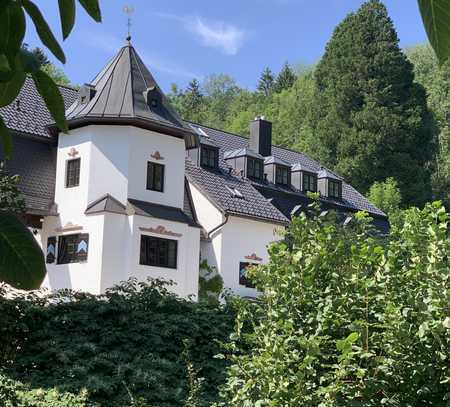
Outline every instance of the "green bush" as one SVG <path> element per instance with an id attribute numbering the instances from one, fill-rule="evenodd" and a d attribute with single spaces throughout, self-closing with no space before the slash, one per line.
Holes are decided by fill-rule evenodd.
<path id="1" fill-rule="evenodd" d="M 233 327 L 233 314 L 229 308 L 216 305 L 197 303 L 181 299 L 169 293 L 162 282 L 156 281 L 141 283 L 132 280 L 112 289 L 102 296 L 63 291 L 55 295 L 29 294 L 7 298 L 5 289 L 0 288 L 0 362 L 8 378 L 22 382 L 30 389 L 44 389 L 38 391 L 51 398 L 54 391 L 78 395 L 85 389 L 87 396 L 87 406 L 129 407 L 132 399 L 146 406 L 163 407 L 182 406 L 193 398 L 192 394 L 204 404 L 217 398 L 217 388 L 224 382 L 226 362 L 213 358 L 221 349 L 217 341 L 226 341 Z"/>
<path id="2" fill-rule="evenodd" d="M 236 330 L 229 345 L 231 364 L 222 396 L 224 406 L 254 406 L 289 407 L 306 406 L 446 406 L 449 400 L 450 296 L 448 285 L 450 274 L 448 224 L 449 216 L 438 202 L 420 210 L 415 208 L 404 212 L 401 226 L 393 230 L 389 239 L 382 239 L 370 231 L 368 219 L 362 214 L 357 214 L 345 227 L 337 225 L 331 216 L 308 217 L 303 214 L 294 220 L 284 241 L 270 246 L 270 263 L 253 269 L 249 274 L 263 294 L 256 303 L 241 301 L 237 317 Z"/>

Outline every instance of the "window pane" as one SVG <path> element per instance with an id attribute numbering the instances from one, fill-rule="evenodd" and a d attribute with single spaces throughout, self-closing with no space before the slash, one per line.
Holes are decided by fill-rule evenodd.
<path id="1" fill-rule="evenodd" d="M 158 238 L 150 236 L 141 236 L 141 247 L 146 246 L 145 252 L 141 251 L 145 255 L 140 257 L 140 264 L 151 266 L 160 267 L 177 268 L 177 241 L 173 240 Z"/>
<path id="2" fill-rule="evenodd" d="M 149 162 L 147 170 L 147 189 L 162 192 L 164 187 L 164 165 Z"/>
<path id="3" fill-rule="evenodd" d="M 81 247 L 80 242 L 80 234 L 73 235 L 59 236 L 58 252 L 57 261 L 58 264 L 64 264 L 80 262 L 78 250 L 87 250 L 87 244 Z M 85 243 L 87 242 L 88 237 L 87 233 L 81 236 L 83 236 Z"/>
<path id="4" fill-rule="evenodd" d="M 75 187 L 79 185 L 80 173 L 80 159 L 78 158 L 79 159 L 68 160 L 66 166 L 66 187 Z"/>
<path id="5" fill-rule="evenodd" d="M 248 267 L 253 265 L 254 264 L 243 262 L 241 262 L 239 266 L 239 284 L 249 288 L 254 288 L 254 286 L 248 278 L 247 279 L 246 272 Z"/>

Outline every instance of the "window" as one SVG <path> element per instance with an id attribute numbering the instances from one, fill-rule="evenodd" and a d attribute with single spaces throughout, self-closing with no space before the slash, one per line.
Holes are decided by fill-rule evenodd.
<path id="1" fill-rule="evenodd" d="M 78 158 L 76 159 L 72 159 L 67 161 L 66 166 L 66 188 L 76 187 L 79 186 L 80 174 L 80 164 L 81 160 L 82 159 Z"/>
<path id="2" fill-rule="evenodd" d="M 159 164 L 151 162 L 148 162 L 147 173 L 147 189 L 160 192 L 163 192 L 164 184 L 164 165 Z"/>
<path id="3" fill-rule="evenodd" d="M 329 180 L 328 181 L 328 193 L 329 197 L 336 198 L 340 198 L 340 182 Z"/>
<path id="4" fill-rule="evenodd" d="M 255 288 L 255 287 L 247 277 L 246 274 L 247 269 L 251 266 L 255 266 L 256 264 L 244 262 L 240 262 L 239 269 L 239 284 L 248 288 Z"/>
<path id="5" fill-rule="evenodd" d="M 212 148 L 203 146 L 201 146 L 201 166 L 211 168 L 215 168 L 217 167 L 218 157 L 218 151 L 216 148 Z"/>
<path id="6" fill-rule="evenodd" d="M 262 160 L 260 160 L 252 158 L 247 158 L 247 177 L 252 178 L 258 179 L 262 179 L 263 175 L 263 164 Z"/>
<path id="7" fill-rule="evenodd" d="M 89 234 L 74 234 L 72 235 L 59 236 L 58 254 L 57 261 L 58 264 L 64 264 L 81 262 L 87 260 L 88 250 L 88 246 Z"/>
<path id="8" fill-rule="evenodd" d="M 177 268 L 177 241 L 175 240 L 165 239 L 142 235 L 141 238 L 140 263 L 142 265 L 171 268 Z"/>
<path id="9" fill-rule="evenodd" d="M 289 169 L 285 167 L 276 165 L 276 175 L 275 180 L 276 184 L 287 185 L 289 184 Z"/>
<path id="10" fill-rule="evenodd" d="M 306 173 L 303 173 L 303 184 L 302 186 L 304 191 L 316 192 L 317 188 L 316 187 L 316 179 L 314 175 Z"/>

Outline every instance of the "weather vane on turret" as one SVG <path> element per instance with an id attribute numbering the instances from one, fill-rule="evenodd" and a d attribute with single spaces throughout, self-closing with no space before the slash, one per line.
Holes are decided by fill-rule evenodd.
<path id="1" fill-rule="evenodd" d="M 127 14 L 127 36 L 126 40 L 127 40 L 129 44 L 131 40 L 130 28 L 131 30 L 131 15 L 132 15 L 134 11 L 134 7 L 130 5 L 125 5 L 123 8 L 124 13 Z"/>

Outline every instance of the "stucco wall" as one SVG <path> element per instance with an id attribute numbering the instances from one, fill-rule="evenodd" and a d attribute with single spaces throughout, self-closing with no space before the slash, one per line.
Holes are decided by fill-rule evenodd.
<path id="1" fill-rule="evenodd" d="M 255 289 L 239 285 L 239 262 L 245 262 L 259 264 L 268 262 L 268 257 L 267 248 L 269 244 L 280 239 L 280 230 L 278 225 L 249 219 L 232 216 L 230 216 L 229 220 L 222 230 L 222 251 L 224 254 L 221 258 L 220 272 L 224 280 L 224 286 L 232 290 L 233 292 L 242 296 L 256 296 L 257 292 Z M 254 254 L 263 260 L 260 261 L 247 259 L 246 256 L 251 256 Z"/>

